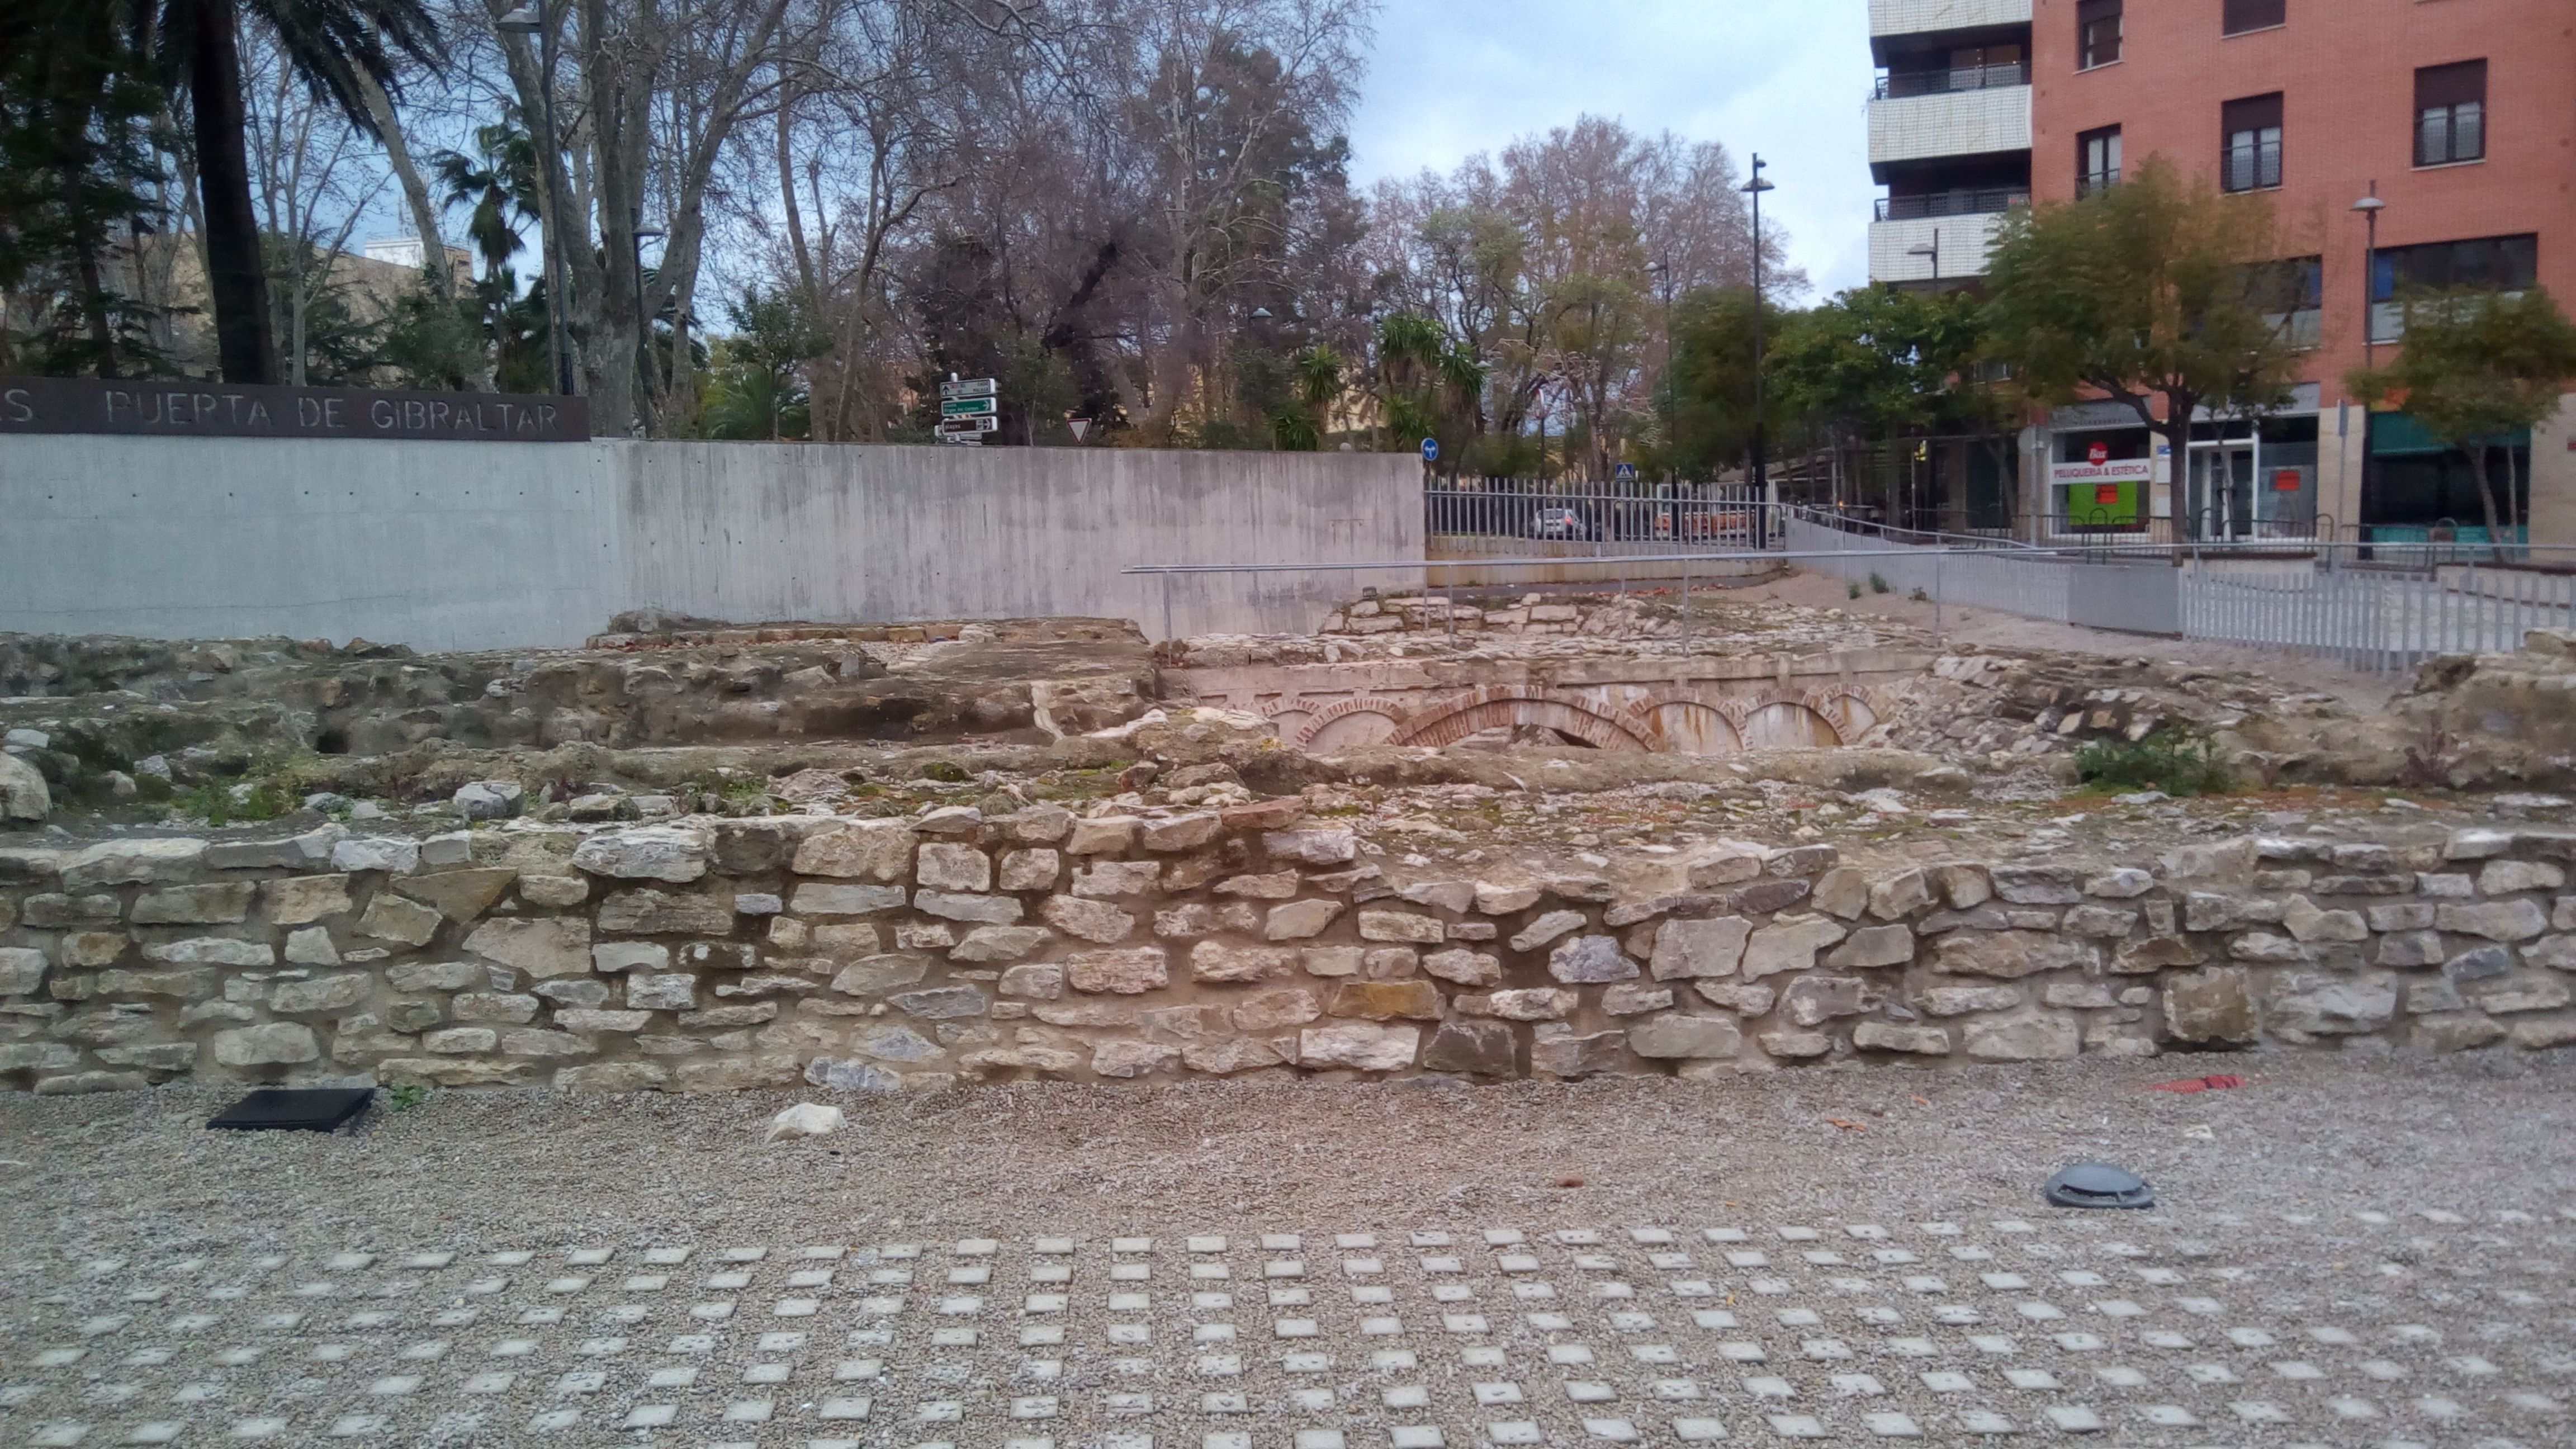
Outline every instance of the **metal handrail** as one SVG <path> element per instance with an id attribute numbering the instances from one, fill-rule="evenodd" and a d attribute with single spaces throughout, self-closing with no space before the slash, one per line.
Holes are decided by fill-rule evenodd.
<path id="1" fill-rule="evenodd" d="M 1876 204 L 1876 219 L 1882 222 L 1996 214 L 2030 203 L 2032 193 L 2026 188 L 1988 188 L 1880 198 Z"/>
<path id="2" fill-rule="evenodd" d="M 1962 67 L 1941 67 L 1912 71 L 1893 71 L 1877 80 L 1872 97 L 1879 100 L 1959 93 L 2031 84 L 2033 72 L 2029 62 Z"/>

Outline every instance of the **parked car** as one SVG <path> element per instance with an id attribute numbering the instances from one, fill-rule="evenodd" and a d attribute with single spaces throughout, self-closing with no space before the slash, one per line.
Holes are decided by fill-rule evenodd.
<path id="1" fill-rule="evenodd" d="M 1578 508 L 1560 507 L 1542 507 L 1534 514 L 1530 536 L 1537 539 L 1592 540 L 1600 537 L 1597 528 Z"/>

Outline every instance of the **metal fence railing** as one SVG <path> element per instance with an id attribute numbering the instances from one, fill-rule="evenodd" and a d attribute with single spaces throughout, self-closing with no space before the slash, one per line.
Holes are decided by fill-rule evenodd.
<path id="1" fill-rule="evenodd" d="M 1767 509 L 1756 490 L 1746 485 L 1702 483 L 1600 484 L 1493 478 L 1436 481 L 1425 488 L 1425 533 L 1432 558 L 1511 556 L 1581 557 L 1738 549 L 1761 550 L 1777 547 L 1776 531 L 1765 524 Z"/>

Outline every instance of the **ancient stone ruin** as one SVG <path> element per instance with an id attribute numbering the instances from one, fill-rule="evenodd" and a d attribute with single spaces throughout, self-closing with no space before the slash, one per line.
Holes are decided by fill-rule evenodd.
<path id="1" fill-rule="evenodd" d="M 54 1094 L 178 1080 L 697 1091 L 809 1083 L 836 1090 L 913 1090 L 995 1080 L 1342 1074 L 1500 1079 L 1765 1071 L 1847 1061 L 1932 1066 L 2202 1050 L 2537 1051 L 2575 1043 L 2576 897 L 2554 718 L 2568 648 L 2440 665 L 2380 718 L 2241 674 L 2149 660 L 1949 649 L 1904 627 L 1829 610 L 1703 608 L 1685 641 L 1668 603 L 1585 601 L 1565 633 L 1527 633 L 1539 607 L 1506 600 L 1466 621 L 1372 599 L 1393 629 L 1146 644 L 1111 620 L 757 628 L 633 618 L 583 651 L 440 657 L 289 641 L 0 640 L 10 834 L 0 835 L 0 1084 Z M 2213 741 L 2243 779 L 2235 795 L 2072 794 L 2075 750 L 2179 728 Z"/>

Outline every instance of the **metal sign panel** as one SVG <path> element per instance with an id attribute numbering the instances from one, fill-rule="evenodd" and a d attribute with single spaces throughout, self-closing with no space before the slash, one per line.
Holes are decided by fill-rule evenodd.
<path id="1" fill-rule="evenodd" d="M 940 405 L 941 417 L 951 419 L 960 417 L 995 414 L 998 409 L 998 398 L 985 397 L 943 400 Z"/>
<path id="2" fill-rule="evenodd" d="M 232 385 L 206 381 L 151 381 L 110 379 L 0 378 L 0 433 L 91 434 L 222 437 L 372 438 L 469 441 L 586 442 L 591 438 L 585 398 L 574 396 L 482 394 L 339 388 Z"/>
<path id="3" fill-rule="evenodd" d="M 997 380 L 989 377 L 942 383 L 940 387 L 940 395 L 943 400 L 977 397 L 991 397 L 997 395 Z"/>
<path id="4" fill-rule="evenodd" d="M 997 432 L 999 424 L 998 418 L 991 416 L 943 418 L 938 426 L 938 433 L 944 437 L 976 435 Z"/>

